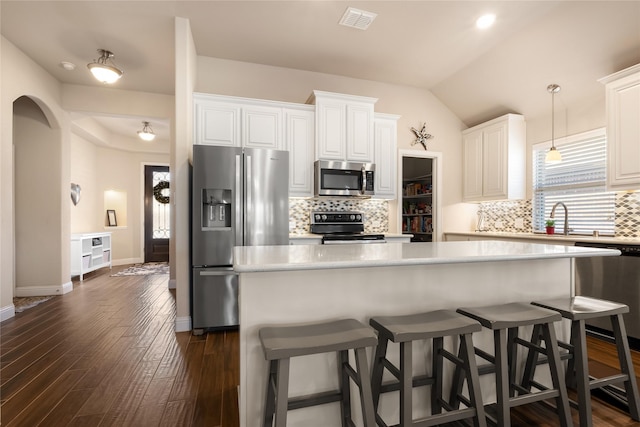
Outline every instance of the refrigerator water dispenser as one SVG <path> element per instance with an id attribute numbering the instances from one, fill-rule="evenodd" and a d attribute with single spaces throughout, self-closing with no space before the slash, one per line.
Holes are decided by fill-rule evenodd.
<path id="1" fill-rule="evenodd" d="M 215 228 L 227 228 L 231 227 L 231 222 L 232 218 L 231 211 L 231 202 L 232 198 L 230 189 L 202 189 L 202 229 Z"/>

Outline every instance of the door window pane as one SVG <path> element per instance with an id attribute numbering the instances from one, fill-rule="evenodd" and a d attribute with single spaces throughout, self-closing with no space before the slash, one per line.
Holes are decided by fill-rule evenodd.
<path id="1" fill-rule="evenodd" d="M 170 173 L 154 171 L 152 183 L 154 196 L 152 200 L 153 221 L 152 226 L 152 237 L 155 239 L 168 239 L 170 236 L 170 198 L 169 200 L 170 190 L 169 186 L 170 180 Z"/>

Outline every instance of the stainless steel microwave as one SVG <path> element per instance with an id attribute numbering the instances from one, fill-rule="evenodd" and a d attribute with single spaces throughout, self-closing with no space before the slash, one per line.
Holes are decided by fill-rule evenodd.
<path id="1" fill-rule="evenodd" d="M 317 160 L 314 165 L 315 196 L 350 196 L 369 197 L 375 194 L 374 182 L 375 164 L 368 163 L 331 161 Z"/>

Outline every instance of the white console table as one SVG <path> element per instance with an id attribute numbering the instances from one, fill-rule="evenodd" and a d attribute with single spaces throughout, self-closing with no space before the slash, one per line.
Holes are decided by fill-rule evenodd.
<path id="1" fill-rule="evenodd" d="M 111 241 L 111 232 L 102 232 L 100 233 L 94 233 L 72 234 L 71 239 L 71 276 L 79 276 L 81 281 L 83 280 L 83 275 L 103 267 L 107 267 L 111 268 L 112 264 Z"/>

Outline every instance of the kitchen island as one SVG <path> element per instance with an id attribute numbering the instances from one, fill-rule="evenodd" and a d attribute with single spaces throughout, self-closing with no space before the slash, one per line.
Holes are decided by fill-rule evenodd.
<path id="1" fill-rule="evenodd" d="M 258 331 L 262 326 L 315 322 L 350 317 L 368 323 L 369 317 L 376 315 L 399 315 L 444 308 L 454 309 L 463 306 L 477 306 L 573 295 L 573 259 L 577 257 L 614 256 L 621 254 L 616 250 L 497 241 L 464 242 L 408 243 L 330 245 L 302 245 L 235 248 L 235 270 L 239 273 L 240 347 L 240 426 L 245 427 L 258 426 L 263 409 L 268 365 L 264 358 L 258 337 Z M 297 395 L 337 388 L 335 354 L 295 357 L 291 362 L 290 395 Z M 289 411 L 289 426 L 327 426 L 340 425 L 338 404 Z M 397 394 L 391 393 L 381 397 L 380 411 L 387 420 L 397 420 Z M 487 330 L 474 335 L 474 341 L 478 347 L 492 352 L 492 334 Z M 483 376 L 481 383 L 483 396 L 490 398 L 495 392 L 491 376 Z M 415 357 L 414 373 L 424 372 L 424 358 Z M 567 338 L 568 329 L 559 327 L 559 336 Z M 428 407 L 414 410 L 414 416 L 425 414 Z M 419 397 L 426 391 L 418 389 L 415 393 Z M 452 342 L 445 340 L 445 347 L 452 347 Z"/>

